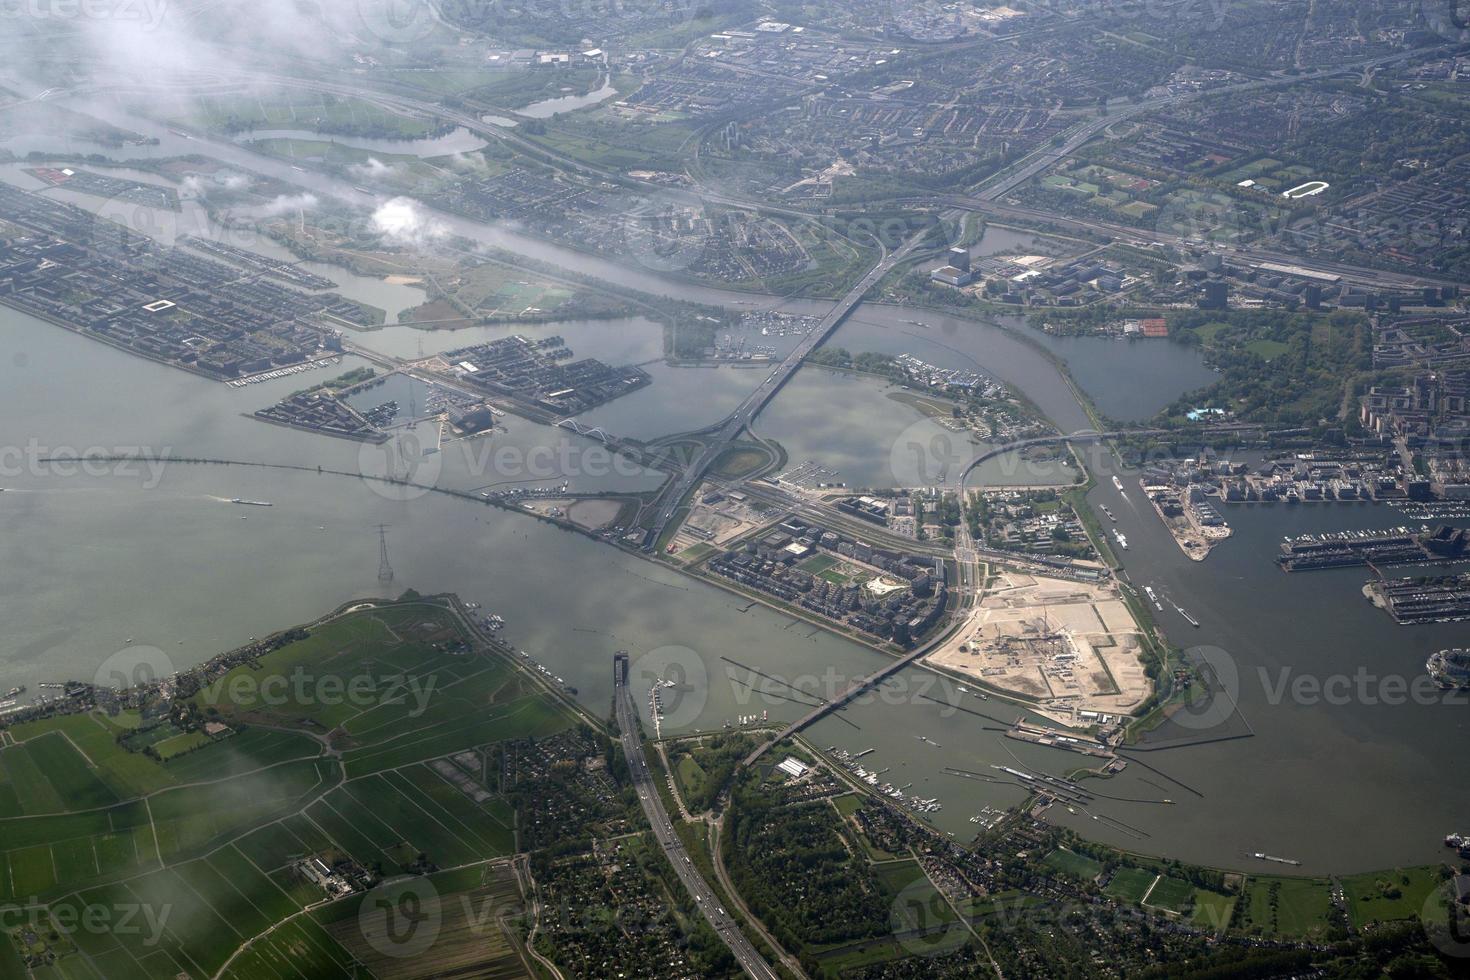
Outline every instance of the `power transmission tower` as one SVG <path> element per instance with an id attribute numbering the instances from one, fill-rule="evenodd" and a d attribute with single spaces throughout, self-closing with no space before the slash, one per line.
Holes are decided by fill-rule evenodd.
<path id="1" fill-rule="evenodd" d="M 389 561 L 386 537 L 386 532 L 388 525 L 381 524 L 377 526 L 380 538 L 380 563 L 378 573 L 378 580 L 385 583 L 393 580 L 394 574 Z"/>

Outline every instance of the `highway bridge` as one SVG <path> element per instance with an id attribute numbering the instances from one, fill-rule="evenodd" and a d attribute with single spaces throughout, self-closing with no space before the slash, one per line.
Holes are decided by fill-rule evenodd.
<path id="1" fill-rule="evenodd" d="M 714 462 L 795 373 L 809 354 L 829 337 L 861 301 L 870 289 L 913 252 L 930 232 L 929 227 L 909 237 L 900 247 L 884 256 L 858 283 L 854 285 L 757 388 L 720 425 L 682 475 L 668 486 L 644 545 L 644 551 L 652 551 L 682 503 Z"/>
<path id="2" fill-rule="evenodd" d="M 993 447 L 970 460 L 959 473 L 955 489 L 962 491 L 970 473 L 989 459 L 1020 451 L 1034 446 L 1098 442 L 1109 438 L 1139 436 L 1150 436 L 1167 434 L 1175 430 L 1153 428 L 1109 431 L 1081 430 L 1068 434 L 1059 434 L 1025 439 Z"/>

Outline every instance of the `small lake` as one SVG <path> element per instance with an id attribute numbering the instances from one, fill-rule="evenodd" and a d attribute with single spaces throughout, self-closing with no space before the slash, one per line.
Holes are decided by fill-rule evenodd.
<path id="1" fill-rule="evenodd" d="M 548 99 L 536 102 L 516 110 L 519 115 L 535 119 L 545 119 L 556 115 L 597 105 L 615 96 L 619 90 L 614 86 L 606 82 L 597 89 L 582 95 L 570 95 Z"/>

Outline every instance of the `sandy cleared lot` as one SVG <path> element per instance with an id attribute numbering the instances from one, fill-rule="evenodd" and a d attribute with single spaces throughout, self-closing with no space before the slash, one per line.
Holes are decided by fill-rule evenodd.
<path id="1" fill-rule="evenodd" d="M 933 665 L 962 673 L 1035 704 L 1044 715 L 1064 724 L 1082 726 L 1096 723 L 1096 717 L 1082 718 L 1080 712 L 1128 716 L 1151 693 L 1151 685 L 1140 659 L 1142 633 L 1113 585 L 1096 585 L 1007 571 L 996 573 L 985 596 L 962 629 L 946 645 L 925 658 Z"/>
<path id="2" fill-rule="evenodd" d="M 692 498 L 695 502 L 690 513 L 671 542 L 670 553 L 676 553 L 699 544 L 722 545 L 762 525 L 771 519 L 771 515 L 744 502 L 728 497 L 707 505 L 703 500 L 714 488 L 708 483 L 701 485 Z"/>

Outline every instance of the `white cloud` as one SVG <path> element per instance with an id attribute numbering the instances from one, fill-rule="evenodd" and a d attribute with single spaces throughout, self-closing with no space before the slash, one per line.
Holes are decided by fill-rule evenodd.
<path id="1" fill-rule="evenodd" d="M 374 231 L 396 242 L 416 246 L 422 246 L 447 234 L 448 229 L 441 223 L 426 216 L 416 202 L 408 198 L 396 197 L 380 205 L 371 217 Z"/>

